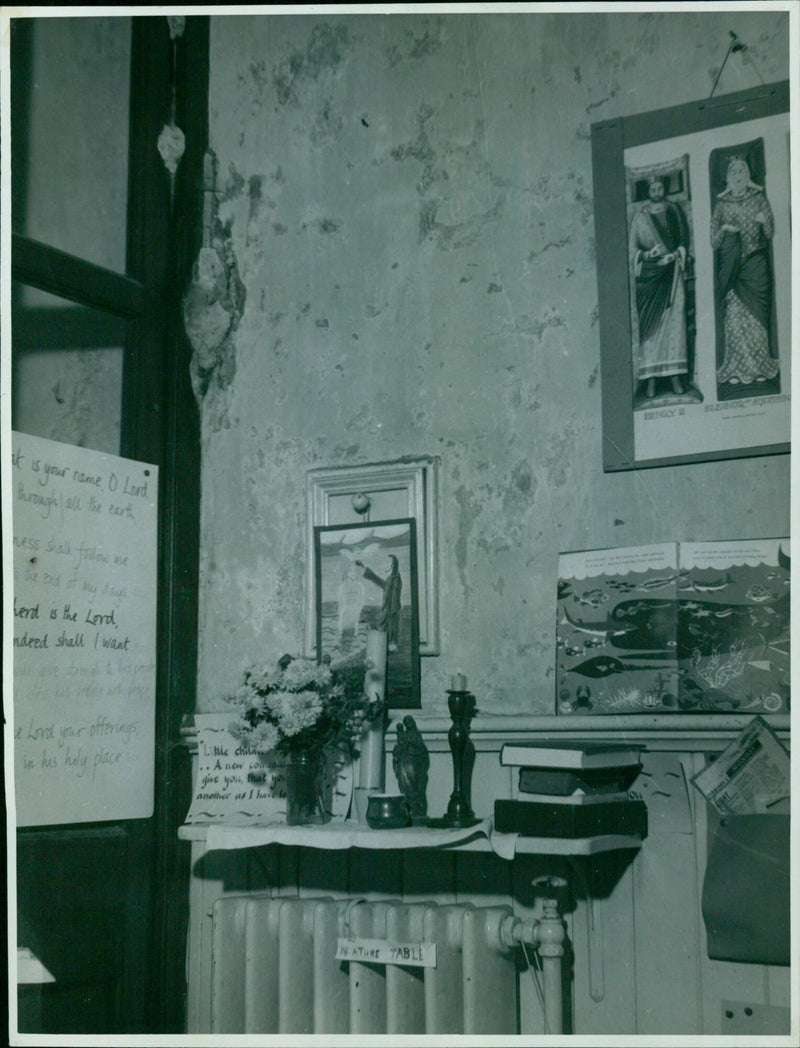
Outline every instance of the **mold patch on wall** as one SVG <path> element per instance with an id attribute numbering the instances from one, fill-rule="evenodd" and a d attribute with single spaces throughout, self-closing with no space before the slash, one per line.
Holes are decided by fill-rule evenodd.
<path id="1" fill-rule="evenodd" d="M 426 103 L 417 109 L 417 137 L 392 148 L 390 157 L 399 163 L 415 160 L 422 168 L 417 183 L 417 191 L 421 199 L 419 215 L 419 243 L 431 238 L 440 250 L 459 249 L 475 243 L 482 235 L 489 224 L 496 223 L 503 211 L 505 197 L 490 171 L 485 158 L 484 126 L 482 119 L 475 120 L 471 140 L 467 143 L 437 141 L 443 136 L 437 135 L 437 114 L 435 108 Z"/>
<path id="2" fill-rule="evenodd" d="M 319 24 L 313 27 L 305 50 L 292 49 L 273 66 L 272 81 L 280 105 L 298 104 L 298 87 L 304 81 L 316 81 L 325 72 L 335 72 L 344 59 L 344 55 L 351 43 L 350 37 L 347 27 L 343 25 Z"/>
<path id="3" fill-rule="evenodd" d="M 397 44 L 392 44 L 384 48 L 384 52 L 389 68 L 393 68 L 402 62 L 419 60 L 438 53 L 442 47 L 441 32 L 442 28 L 441 19 L 436 19 L 431 29 L 427 28 L 421 31 L 410 30 L 406 31 L 401 42 Z"/>

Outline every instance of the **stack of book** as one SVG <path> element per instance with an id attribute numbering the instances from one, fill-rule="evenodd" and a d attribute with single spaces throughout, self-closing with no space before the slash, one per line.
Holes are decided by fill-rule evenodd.
<path id="1" fill-rule="evenodd" d="M 499 799 L 495 801 L 495 829 L 500 832 L 514 832 L 524 836 L 578 838 L 610 834 L 647 836 L 647 808 L 642 800 L 630 798 L 628 790 L 641 769 L 641 747 L 631 746 L 518 743 L 503 745 L 500 756 L 501 765 L 519 767 L 519 797 L 515 799 Z"/>

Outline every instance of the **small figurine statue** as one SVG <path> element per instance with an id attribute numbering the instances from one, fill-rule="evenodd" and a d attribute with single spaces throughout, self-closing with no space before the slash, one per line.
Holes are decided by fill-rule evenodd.
<path id="1" fill-rule="evenodd" d="M 427 803 L 426 793 L 430 760 L 427 748 L 412 716 L 407 715 L 397 725 L 397 741 L 393 749 L 392 764 L 398 785 L 409 806 L 412 825 L 426 825 Z"/>

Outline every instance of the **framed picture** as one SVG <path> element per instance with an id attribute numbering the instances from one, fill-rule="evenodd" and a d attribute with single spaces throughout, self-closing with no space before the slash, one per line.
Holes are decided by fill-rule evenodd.
<path id="1" fill-rule="evenodd" d="M 384 462 L 314 469 L 307 473 L 307 507 L 306 650 L 309 655 L 314 653 L 316 645 L 316 596 L 314 527 L 326 525 L 348 526 L 362 521 L 414 518 L 416 525 L 416 539 L 418 582 L 419 651 L 421 656 L 439 655 L 437 502 L 439 456 L 419 456 Z"/>
<path id="2" fill-rule="evenodd" d="M 416 528 L 413 517 L 371 523 L 319 526 L 314 528 L 317 625 L 317 652 L 320 657 L 329 655 L 334 662 L 365 662 L 368 630 L 381 630 L 387 633 L 386 699 L 390 708 L 420 708 L 420 681 Z"/>
<path id="3" fill-rule="evenodd" d="M 708 100 L 594 124 L 592 134 L 603 410 L 603 463 L 605 471 L 789 452 L 791 368 L 791 277 L 789 81 Z"/>

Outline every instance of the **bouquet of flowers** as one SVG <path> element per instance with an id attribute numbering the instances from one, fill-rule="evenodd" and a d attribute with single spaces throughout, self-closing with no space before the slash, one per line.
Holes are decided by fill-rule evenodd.
<path id="1" fill-rule="evenodd" d="M 358 739 L 364 725 L 382 713 L 383 703 L 368 700 L 364 692 L 364 665 L 356 662 L 333 668 L 329 659 L 319 662 L 315 659 L 285 654 L 275 662 L 251 666 L 245 672 L 243 681 L 236 693 L 227 699 L 238 711 L 238 720 L 229 726 L 231 734 L 250 749 L 262 753 L 277 751 L 284 754 L 321 753 L 328 745 L 338 745 L 356 756 Z"/>

